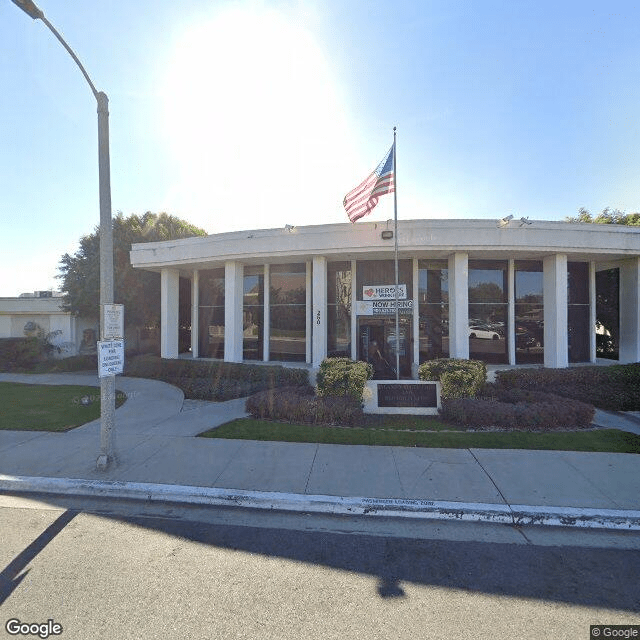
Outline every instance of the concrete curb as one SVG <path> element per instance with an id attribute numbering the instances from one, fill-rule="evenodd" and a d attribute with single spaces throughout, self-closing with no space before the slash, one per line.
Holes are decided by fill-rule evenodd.
<path id="1" fill-rule="evenodd" d="M 554 526 L 619 530 L 640 530 L 640 511 L 562 507 L 545 507 L 525 505 L 509 505 L 418 500 L 331 496 L 236 490 L 219 488 L 115 481 L 104 481 L 62 478 L 25 477 L 0 475 L 0 492 L 32 493 L 90 497 L 101 497 L 198 505 L 231 506 L 260 509 L 343 515 L 361 515 L 511 524 L 517 526 Z"/>

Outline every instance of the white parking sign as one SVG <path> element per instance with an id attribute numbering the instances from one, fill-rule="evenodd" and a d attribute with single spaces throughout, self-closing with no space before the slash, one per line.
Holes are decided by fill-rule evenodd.
<path id="1" fill-rule="evenodd" d="M 106 341 L 98 342 L 98 374 L 100 378 L 115 375 L 123 372 L 124 366 L 124 340 L 114 340 L 112 341 Z"/>

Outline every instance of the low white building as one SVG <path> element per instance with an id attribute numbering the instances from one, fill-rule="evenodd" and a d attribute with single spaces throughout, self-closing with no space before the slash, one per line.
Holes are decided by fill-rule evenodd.
<path id="1" fill-rule="evenodd" d="M 640 362 L 640 228 L 611 225 L 481 220 L 403 220 L 398 222 L 400 322 L 400 366 L 402 377 L 415 377 L 419 363 L 435 357 L 475 358 L 498 364 L 540 363 L 548 367 L 566 367 L 572 362 L 596 362 L 596 290 L 600 273 L 613 274 L 619 283 L 618 350 L 620 362 Z M 179 277 L 191 280 L 191 356 L 217 358 L 232 362 L 253 361 L 306 362 L 316 368 L 327 355 L 345 355 L 354 359 L 370 360 L 374 348 L 393 366 L 395 362 L 395 288 L 393 222 L 359 222 L 355 224 L 338 224 L 245 231 L 178 240 L 132 245 L 132 266 L 161 273 L 161 355 L 167 358 L 178 358 Z"/>
<path id="2" fill-rule="evenodd" d="M 23 294 L 17 297 L 0 297 L 0 338 L 20 338 L 30 336 L 50 336 L 50 342 L 58 348 L 54 355 L 61 357 L 74 355 L 85 349 L 95 352 L 95 340 L 96 328 L 93 323 L 75 317 L 61 308 L 62 294 L 49 291 L 41 291 L 31 294 Z"/>

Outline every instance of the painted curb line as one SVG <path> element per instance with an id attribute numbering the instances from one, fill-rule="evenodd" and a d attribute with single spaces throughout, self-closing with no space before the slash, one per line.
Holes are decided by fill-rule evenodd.
<path id="1" fill-rule="evenodd" d="M 519 526 L 553 526 L 621 530 L 640 530 L 640 511 L 565 507 L 546 507 L 526 505 L 509 505 L 386 498 L 349 497 L 238 490 L 218 488 L 118 481 L 105 481 L 81 479 L 28 477 L 0 475 L 0 491 L 4 492 L 53 494 L 72 496 L 97 497 L 216 506 L 234 506 L 247 508 L 342 515 L 363 515 L 509 524 Z"/>

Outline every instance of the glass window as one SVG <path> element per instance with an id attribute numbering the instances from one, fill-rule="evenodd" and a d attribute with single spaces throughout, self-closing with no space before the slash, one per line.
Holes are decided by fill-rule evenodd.
<path id="1" fill-rule="evenodd" d="M 328 313 L 327 352 L 330 357 L 342 356 L 351 358 L 351 300 L 352 278 L 351 263 L 347 261 L 341 262 L 328 262 L 327 267 L 327 287 Z"/>
<path id="2" fill-rule="evenodd" d="M 507 281 L 508 263 L 504 261 L 489 261 L 469 260 L 468 290 L 469 304 L 469 344 L 470 358 L 492 363 L 508 363 L 507 342 Z"/>
<path id="3" fill-rule="evenodd" d="M 588 362 L 590 358 L 590 343 L 591 329 L 589 325 L 589 265 L 585 262 L 568 262 L 568 354 L 569 362 Z"/>
<path id="4" fill-rule="evenodd" d="M 245 267 L 243 279 L 243 358 L 249 360 L 263 360 L 264 330 L 264 281 L 263 266 L 257 267 Z"/>
<path id="5" fill-rule="evenodd" d="M 596 272 L 596 351 L 598 357 L 618 360 L 619 356 L 619 335 L 620 331 L 619 314 L 619 268 L 615 268 Z"/>
<path id="6" fill-rule="evenodd" d="M 419 363 L 432 359 L 449 356 L 449 309 L 448 278 L 448 261 L 420 260 L 418 264 L 419 283 L 418 288 L 419 332 Z"/>
<path id="7" fill-rule="evenodd" d="M 276 361 L 304 361 L 306 357 L 306 263 L 295 263 L 294 264 L 272 265 L 270 269 L 270 330 L 269 359 Z"/>
<path id="8" fill-rule="evenodd" d="M 543 295 L 543 265 L 541 261 L 515 261 L 515 334 L 516 364 L 526 364 L 533 363 L 540 364 L 544 362 L 544 318 Z"/>
<path id="9" fill-rule="evenodd" d="M 356 280 L 356 300 L 363 300 L 363 290 L 365 286 L 376 285 L 394 285 L 395 281 L 395 265 L 394 260 L 386 260 L 362 261 L 358 260 L 356 266 L 357 275 Z M 413 271 L 412 260 L 399 260 L 398 281 L 400 285 L 406 284 L 407 298 L 412 299 L 413 275 Z"/>
<path id="10" fill-rule="evenodd" d="M 212 269 L 199 271 L 199 357 L 224 358 L 225 301 L 225 269 Z"/>

